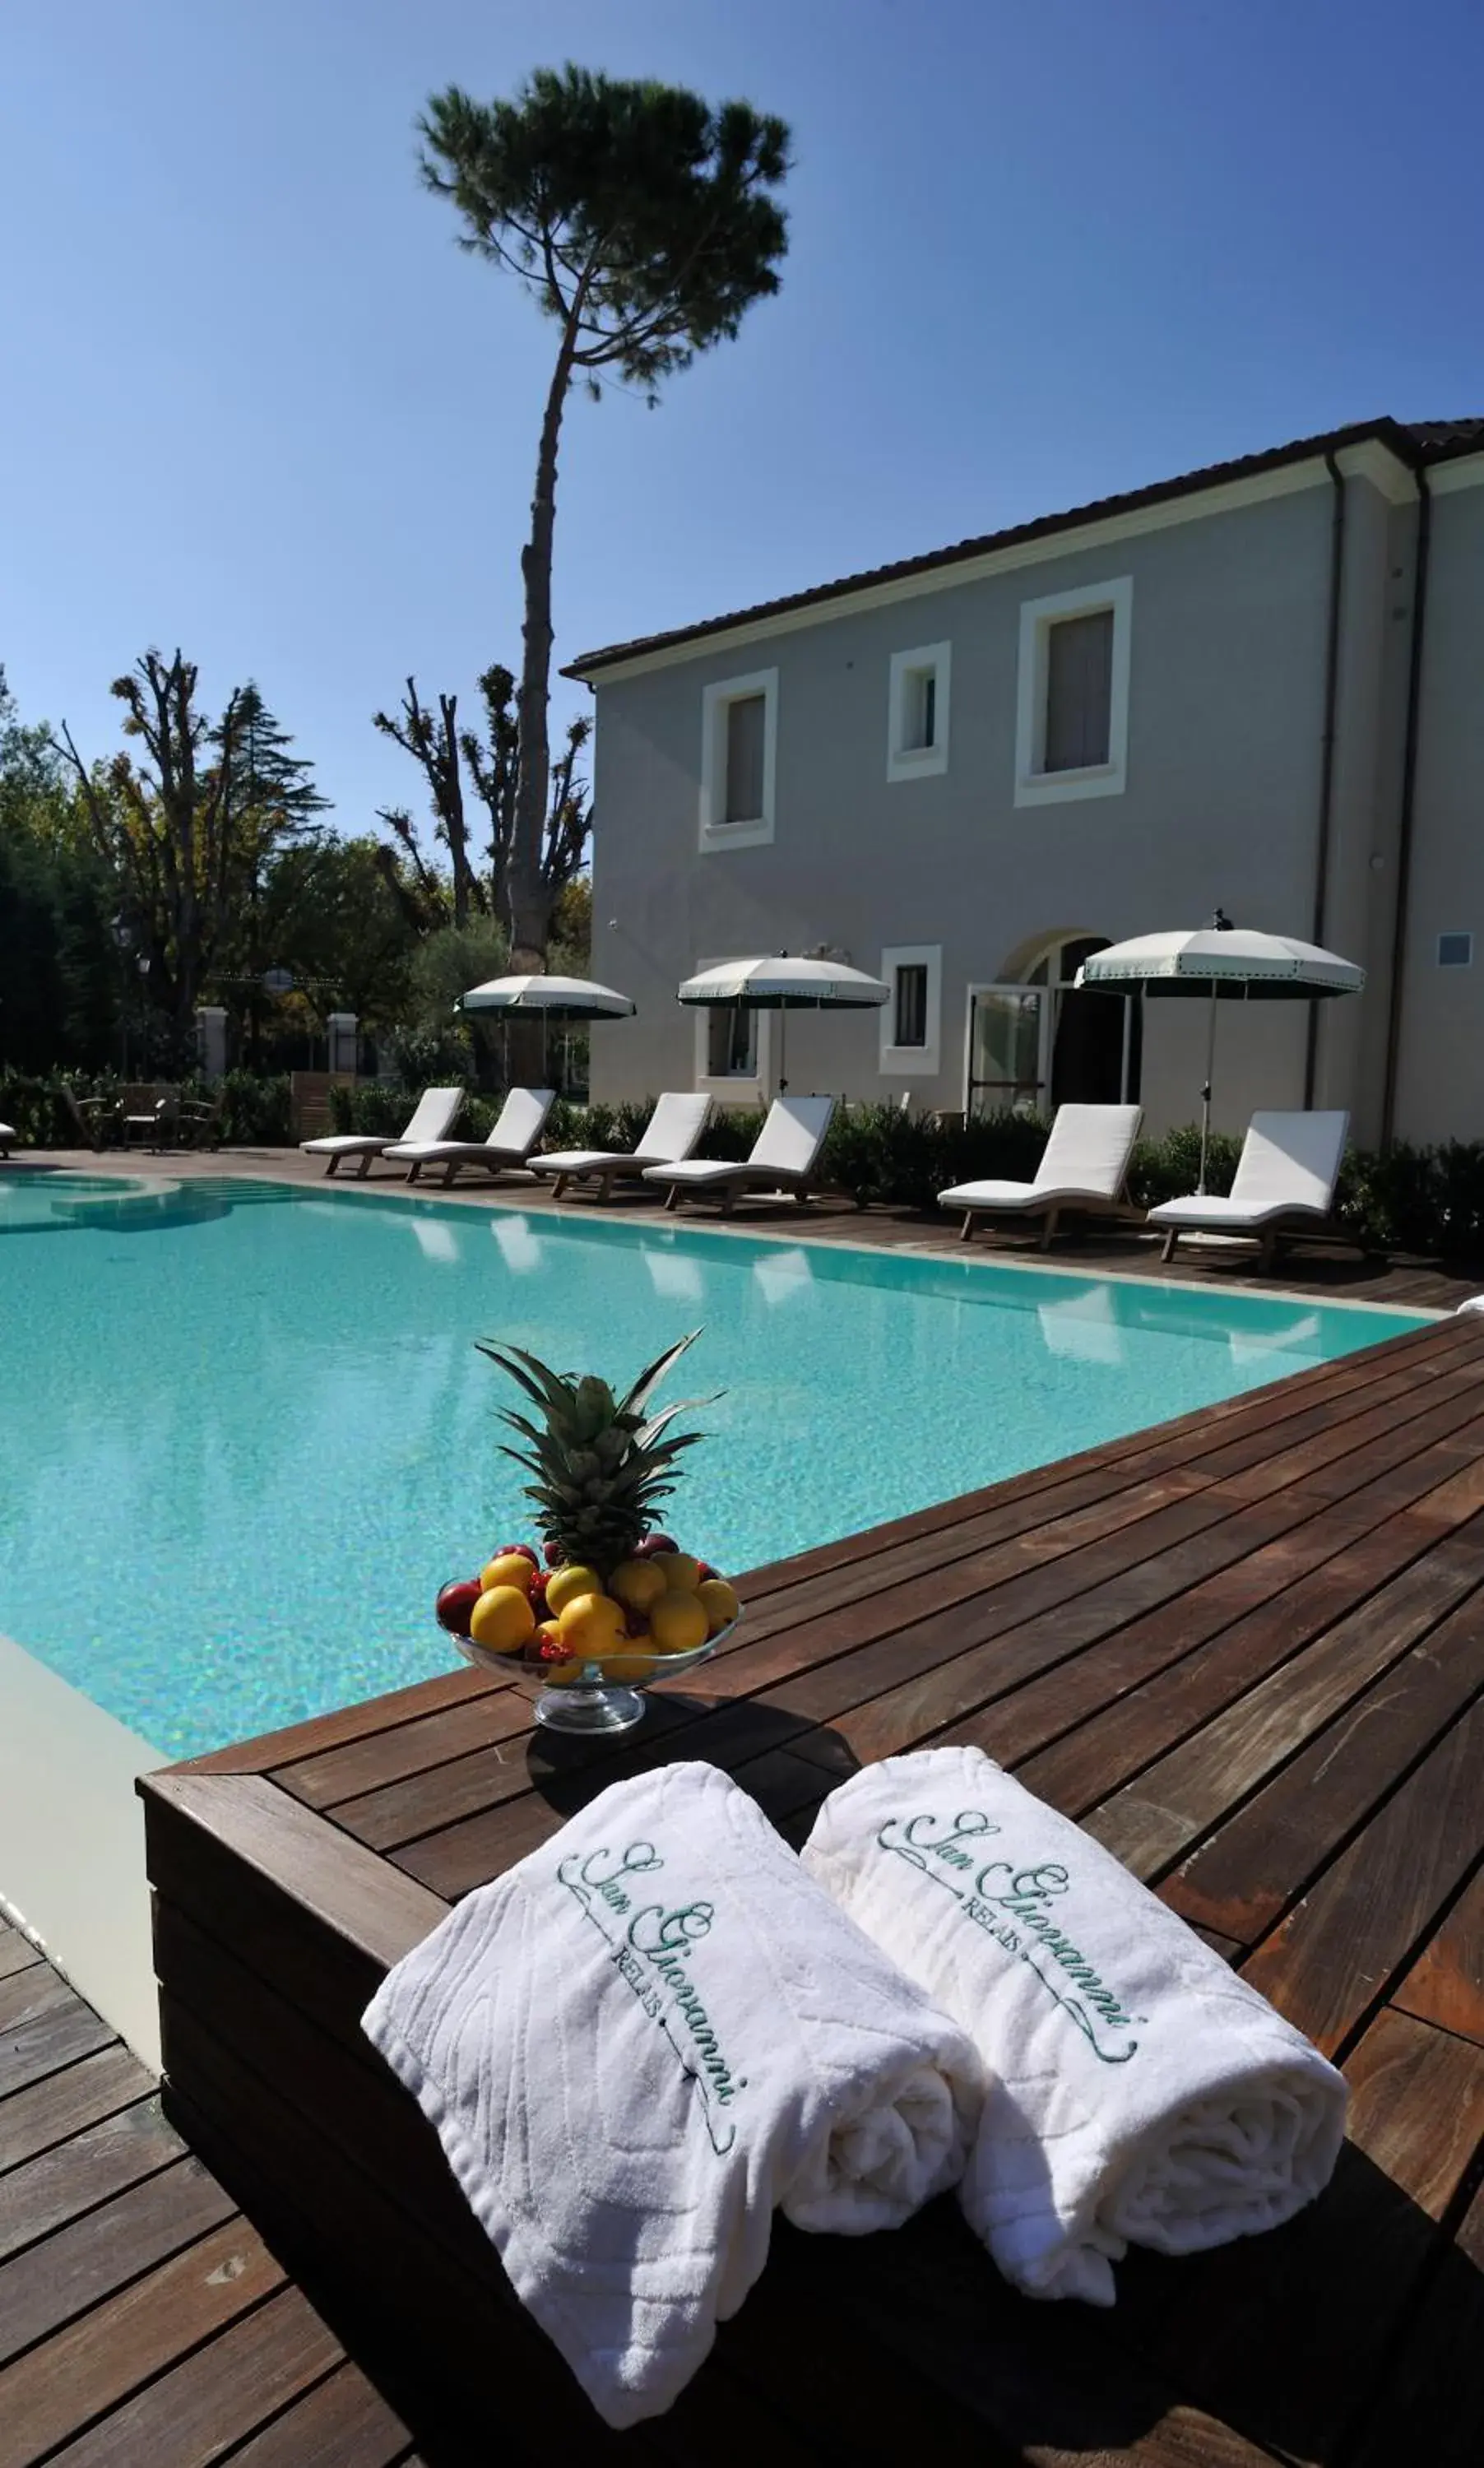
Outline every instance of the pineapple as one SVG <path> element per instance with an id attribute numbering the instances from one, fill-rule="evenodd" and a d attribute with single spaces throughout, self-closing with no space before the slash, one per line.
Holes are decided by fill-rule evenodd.
<path id="1" fill-rule="evenodd" d="M 592 1567 L 604 1581 L 630 1558 L 651 1523 L 656 1504 L 674 1490 L 674 1460 L 705 1435 L 696 1430 L 666 1436 L 668 1427 L 685 1403 L 647 1418 L 647 1400 L 666 1373 L 701 1332 L 688 1334 L 643 1371 L 621 1399 L 599 1377 L 564 1378 L 524 1350 L 480 1339 L 478 1349 L 514 1380 L 540 1413 L 538 1423 L 514 1409 L 500 1418 L 529 1444 L 524 1449 L 503 1446 L 503 1451 L 536 1478 L 526 1489 L 543 1537 L 567 1563 Z"/>

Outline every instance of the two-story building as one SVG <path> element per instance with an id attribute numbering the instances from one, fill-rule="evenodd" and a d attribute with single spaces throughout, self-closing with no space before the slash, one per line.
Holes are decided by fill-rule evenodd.
<path id="1" fill-rule="evenodd" d="M 1237 1131 L 1256 1104 L 1349 1106 L 1359 1141 L 1484 1136 L 1484 421 L 1406 424 L 1385 419 L 1285 446 L 756 606 L 587 654 L 567 670 L 596 693 L 594 971 L 636 997 L 638 1017 L 594 1034 L 593 1093 L 607 1099 L 687 1085 L 755 1103 L 776 1080 L 776 1019 L 681 1010 L 675 985 L 703 965 L 746 953 L 829 951 L 887 978 L 893 997 L 881 1013 L 789 1016 L 788 1084 L 952 1109 L 1140 1095 L 1153 1130 L 1196 1115 L 1204 1033 L 1190 1005 L 1070 991 L 1082 957 L 1125 935 L 1229 918 L 1331 946 L 1368 971 L 1365 994 L 1330 1003 L 1224 1007 L 1216 1119 Z"/>

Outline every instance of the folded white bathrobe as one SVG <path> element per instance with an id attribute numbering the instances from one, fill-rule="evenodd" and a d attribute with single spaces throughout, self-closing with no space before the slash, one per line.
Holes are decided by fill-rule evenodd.
<path id="1" fill-rule="evenodd" d="M 963 2172 L 983 2091 L 972 2045 L 810 1879 L 753 1801 L 715 1767 L 689 1762 L 613 1785 L 542 1848 L 466 1901 L 391 1972 L 364 2016 L 364 2027 L 435 2126 L 453 2170 L 519 2294 L 608 2423 L 619 2428 L 664 2411 L 689 2380 L 765 2267 L 775 2205 L 802 2228 L 859 2233 L 899 2224 Z"/>
<path id="2" fill-rule="evenodd" d="M 865 1769 L 828 1798 L 802 1856 L 807 1870 L 974 2038 L 988 2079 L 979 2133 L 960 2191 L 965 2213 L 1006 2276 L 1030 2295 L 1113 2303 L 1113 2264 L 1132 2242 L 1172 2255 L 1196 2251 L 1282 2224 L 1324 2188 L 1341 2145 L 1347 2091 L 1341 2074 L 1089 1836 L 1034 1797 L 979 1750 L 965 1747 L 904 1755 Z"/>

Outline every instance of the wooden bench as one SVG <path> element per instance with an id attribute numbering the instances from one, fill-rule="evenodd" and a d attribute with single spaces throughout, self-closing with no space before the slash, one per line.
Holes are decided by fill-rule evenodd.
<path id="1" fill-rule="evenodd" d="M 1024 2461 L 1045 2468 L 1249 2468 L 1267 2459 L 1381 2468 L 1484 2459 L 1484 1322 L 1451 1321 L 752 1575 L 737 1637 L 688 1681 L 655 1694 L 641 1732 L 605 1749 L 537 1734 L 517 1690 L 464 1671 L 155 1776 L 144 1784 L 171 2118 L 324 2302 L 361 2367 L 394 2372 L 459 2453 L 697 2462 Z M 890 2237 L 812 2240 L 778 2228 L 767 2272 L 674 2411 L 622 2437 L 606 2433 L 516 2302 L 420 2114 L 362 2040 L 357 2018 L 383 1971 L 463 1893 L 521 1857 L 622 1771 L 679 1754 L 727 1767 L 796 1842 L 831 1786 L 863 1760 L 949 1739 L 976 1741 L 1104 1841 L 1345 2068 L 1354 2091 L 1349 2146 L 1325 2200 L 1280 2232 L 1182 2263 L 1130 2254 L 1112 2313 L 1028 2303 L 1007 2289 L 947 2201 Z"/>

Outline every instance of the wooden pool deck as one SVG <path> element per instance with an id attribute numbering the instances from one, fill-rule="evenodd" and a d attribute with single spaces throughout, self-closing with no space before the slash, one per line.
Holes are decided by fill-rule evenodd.
<path id="1" fill-rule="evenodd" d="M 712 1663 L 656 1697 L 634 1743 L 596 1748 L 537 1733 L 516 1689 L 466 1670 L 172 1770 L 144 1785 L 166 2055 L 163 2125 L 137 2070 L 98 2109 L 42 2129 L 60 2160 L 62 2221 L 4 2266 L 0 2330 L 18 2303 L 19 2351 L 0 2371 L 0 2468 L 188 2468 L 228 2457 L 264 2468 L 375 2468 L 526 2458 L 720 2464 L 766 2454 L 770 2468 L 949 2456 L 997 2468 L 1477 2467 L 1484 2455 L 1484 1320 L 1465 1316 L 761 1571 L 742 1583 L 746 1619 Z M 892 2237 L 829 2241 L 778 2230 L 767 2272 L 674 2411 L 622 2437 L 605 2433 L 513 2297 L 421 2117 L 361 2039 L 357 2016 L 383 1971 L 462 1894 L 523 1855 L 617 1775 L 659 1759 L 703 1757 L 730 1770 L 795 1842 L 832 1785 L 860 1763 L 922 1744 L 978 1743 L 1116 1853 L 1345 2068 L 1354 2091 L 1348 2146 L 1327 2197 L 1284 2230 L 1182 2263 L 1131 2254 L 1110 2314 L 1015 2297 L 945 2202 Z M 148 2291 L 177 2270 L 193 2291 L 177 2350 L 134 2395 L 95 2378 L 150 2316 Z M 127 2193 L 65 2157 L 102 2119 L 139 2112 L 159 2152 Z M 126 2063 L 78 2019 L 54 2081 Z M 373 2429 L 363 2446 L 309 2423 L 340 2391 Z M 287 2416 L 247 2430 L 243 2375 Z M 2 2138 L 46 2068 L 0 2097 Z M 201 2208 L 183 2235 L 168 2225 L 172 2187 Z M 121 2202 L 151 2226 L 107 2244 Z M 57 2247 L 72 2236 L 81 2276 L 58 2280 Z M 151 2400 L 177 2374 L 189 2410 Z"/>

